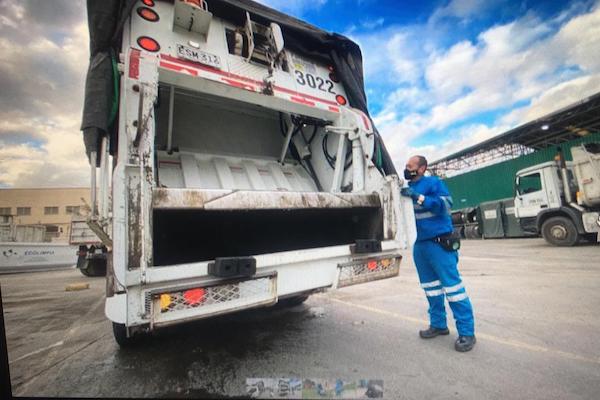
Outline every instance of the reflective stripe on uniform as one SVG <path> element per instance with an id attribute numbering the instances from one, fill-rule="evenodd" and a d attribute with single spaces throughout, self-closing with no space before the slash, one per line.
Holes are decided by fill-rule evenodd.
<path id="1" fill-rule="evenodd" d="M 425 212 L 423 213 L 415 213 L 415 218 L 418 219 L 423 219 L 430 218 L 435 216 L 435 214 L 431 212 Z"/>
<path id="2" fill-rule="evenodd" d="M 425 283 L 422 283 L 421 286 L 424 289 L 430 288 L 438 286 L 442 285 L 440 284 L 442 283 L 438 280 L 429 282 Z"/>
<path id="3" fill-rule="evenodd" d="M 437 290 L 425 290 L 426 295 L 429 297 L 434 297 L 439 296 L 444 294 L 444 291 L 441 289 Z"/>
<path id="4" fill-rule="evenodd" d="M 446 293 L 450 293 L 455 292 L 464 287 L 463 283 L 462 282 L 458 284 L 450 287 L 444 287 L 444 289 Z"/>
<path id="5" fill-rule="evenodd" d="M 448 301 L 451 302 L 456 302 L 464 300 L 468 298 L 468 295 L 465 293 L 461 293 L 456 295 L 451 296 L 447 296 Z"/>
<path id="6" fill-rule="evenodd" d="M 447 209 L 447 210 L 451 210 L 452 206 L 452 200 L 451 196 L 440 196 L 441 199 L 444 203 Z"/>

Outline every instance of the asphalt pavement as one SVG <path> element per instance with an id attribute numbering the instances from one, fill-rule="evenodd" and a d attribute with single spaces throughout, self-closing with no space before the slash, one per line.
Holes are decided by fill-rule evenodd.
<path id="1" fill-rule="evenodd" d="M 247 378 L 383 379 L 385 399 L 597 399 L 600 392 L 600 245 L 591 245 L 568 248 L 550 247 L 541 239 L 464 241 L 459 265 L 475 310 L 477 343 L 474 351 L 459 354 L 452 347 L 457 333 L 425 341 L 418 337 L 418 330 L 427 326 L 427 306 L 410 257 L 405 257 L 399 277 L 314 295 L 303 306 L 253 310 L 164 329 L 147 339 L 139 348 L 121 350 L 113 340 L 110 322 L 103 316 L 104 279 L 86 278 L 75 269 L 0 276 L 13 394 L 19 396 L 135 397 L 243 397 Z M 89 288 L 78 291 L 64 291 L 69 284 L 89 283 Z"/>

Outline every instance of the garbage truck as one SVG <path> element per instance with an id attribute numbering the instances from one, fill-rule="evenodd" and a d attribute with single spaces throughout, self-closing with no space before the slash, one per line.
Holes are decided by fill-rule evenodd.
<path id="1" fill-rule="evenodd" d="M 400 196 L 401 180 L 367 110 L 360 48 L 346 37 L 326 31 L 249 0 L 88 1 L 90 51 L 82 129 L 91 168 L 92 212 L 87 222 L 108 250 L 105 314 L 112 323 L 116 342 L 123 347 L 136 342 L 138 337 L 161 327 L 278 303 L 300 304 L 312 293 L 398 276 L 403 252 L 412 245 L 416 235 L 412 202 Z"/>
<path id="2" fill-rule="evenodd" d="M 586 143 L 571 147 L 572 161 L 566 161 L 563 151 L 559 149 L 554 161 L 546 162 L 518 171 L 516 177 L 515 215 L 524 231 L 541 234 L 548 243 L 557 246 L 572 246 L 583 240 L 597 242 L 600 230 L 600 143 Z"/>

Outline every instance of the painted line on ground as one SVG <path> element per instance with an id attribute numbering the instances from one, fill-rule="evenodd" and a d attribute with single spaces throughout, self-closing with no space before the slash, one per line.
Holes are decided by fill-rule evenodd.
<path id="1" fill-rule="evenodd" d="M 483 333 L 476 333 L 477 338 L 488 340 L 488 341 L 534 352 L 542 353 L 546 353 L 572 360 L 596 364 L 600 364 L 600 358 L 590 358 L 575 354 L 542 346 L 534 345 L 514 340 L 499 337 Z M 391 317 L 398 319 L 423 325 L 423 324 L 427 325 L 429 321 L 413 317 L 402 315 L 389 311 L 369 306 L 354 303 L 330 297 L 327 298 L 332 301 L 352 307 Z"/>
<path id="2" fill-rule="evenodd" d="M 15 362 L 17 362 L 24 359 L 50 349 L 54 347 L 62 346 L 64 343 L 64 341 L 60 341 L 45 347 L 26 354 L 19 357 L 13 360 L 9 361 L 9 365 Z"/>

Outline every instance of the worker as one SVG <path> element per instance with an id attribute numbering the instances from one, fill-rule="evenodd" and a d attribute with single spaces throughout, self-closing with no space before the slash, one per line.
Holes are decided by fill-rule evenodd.
<path id="1" fill-rule="evenodd" d="M 412 156 L 407 163 L 403 174 L 408 181 L 408 186 L 401 189 L 401 195 L 409 197 L 413 200 L 417 231 L 417 238 L 412 251 L 420 282 L 429 303 L 430 327 L 419 332 L 421 338 L 428 339 L 448 334 L 444 296 L 448 301 L 454 317 L 458 334 L 454 349 L 460 352 L 470 351 L 476 343 L 472 305 L 467 294 L 457 267 L 460 241 L 454 234 L 450 211 L 452 206 L 452 199 L 446 186 L 439 178 L 425 175 L 427 168 L 427 159 L 422 156 Z"/>

